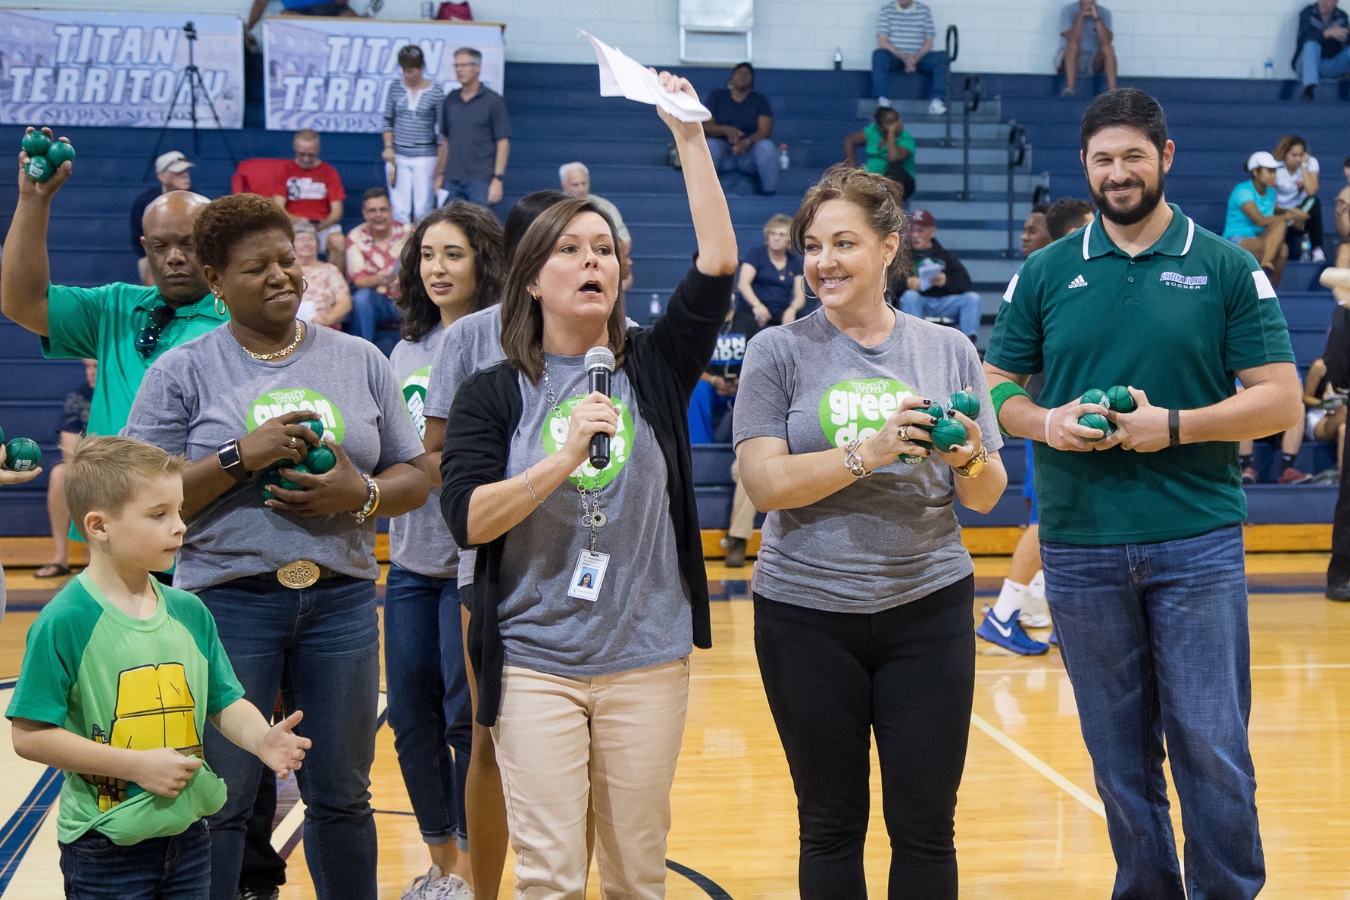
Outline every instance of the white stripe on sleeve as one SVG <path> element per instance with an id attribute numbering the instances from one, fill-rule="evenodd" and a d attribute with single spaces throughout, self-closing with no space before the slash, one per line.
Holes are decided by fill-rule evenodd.
<path id="1" fill-rule="evenodd" d="M 1259 299 L 1272 299 L 1277 298 L 1277 294 L 1264 270 L 1259 269 L 1251 273 L 1257 289 Z"/>
<path id="2" fill-rule="evenodd" d="M 1019 273 L 1013 276 L 1002 298 L 1004 302 L 1012 303 L 1011 302 L 1017 286 L 1020 275 Z"/>

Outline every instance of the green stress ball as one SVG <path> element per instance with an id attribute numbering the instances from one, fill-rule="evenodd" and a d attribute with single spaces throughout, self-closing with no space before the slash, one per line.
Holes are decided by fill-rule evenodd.
<path id="1" fill-rule="evenodd" d="M 1106 406 L 1106 392 L 1095 388 L 1087 391 L 1082 395 L 1079 401 L 1082 404 L 1102 406 Z"/>
<path id="2" fill-rule="evenodd" d="M 22 150 L 32 158 L 46 155 L 53 142 L 41 130 L 35 130 L 24 135 L 21 142 Z"/>
<path id="3" fill-rule="evenodd" d="M 279 481 L 279 487 L 287 490 L 294 491 L 307 490 L 304 485 L 294 482 L 282 475 Z M 287 469 L 299 474 L 310 474 L 310 471 L 304 463 L 295 463 L 297 464 L 283 466 Z"/>
<path id="4" fill-rule="evenodd" d="M 949 397 L 949 405 L 950 409 L 974 420 L 979 416 L 980 404 L 978 397 L 971 392 L 962 390 L 954 393 Z"/>
<path id="5" fill-rule="evenodd" d="M 57 141 L 52 143 L 50 148 L 45 155 L 52 165 L 54 169 L 58 169 L 65 162 L 74 160 L 76 156 L 74 148 L 70 143 L 62 141 Z"/>
<path id="6" fill-rule="evenodd" d="M 33 181 L 39 183 L 44 183 L 50 179 L 54 173 L 55 169 L 49 159 L 45 156 L 36 156 L 31 158 L 25 170 L 28 177 Z"/>
<path id="7" fill-rule="evenodd" d="M 310 450 L 303 463 L 310 473 L 320 475 L 328 472 L 335 466 L 336 460 L 334 452 L 325 444 Z"/>
<path id="8" fill-rule="evenodd" d="M 1121 413 L 1130 413 L 1135 411 L 1137 405 L 1128 388 L 1122 385 L 1117 385 L 1109 388 L 1105 393 L 1107 401 L 1111 410 Z"/>
<path id="9" fill-rule="evenodd" d="M 963 445 L 967 438 L 967 432 L 965 426 L 958 420 L 951 418 L 944 418 L 931 430 L 932 440 L 938 450 L 945 453 Z"/>
<path id="10" fill-rule="evenodd" d="M 269 500 L 274 498 L 269 489 L 272 487 L 280 485 L 282 478 L 276 470 L 268 468 L 258 478 L 259 487 L 264 501 Z"/>
<path id="11" fill-rule="evenodd" d="M 1103 439 L 1114 431 L 1114 427 L 1104 415 L 1097 413 L 1088 413 L 1078 418 L 1078 424 L 1084 427 L 1102 431 L 1102 437 L 1085 437 L 1084 440 L 1092 443 Z"/>
<path id="12" fill-rule="evenodd" d="M 42 453 L 36 442 L 28 438 L 19 437 L 11 440 L 5 444 L 6 456 L 4 467 L 10 471 L 19 472 L 31 472 L 40 465 Z"/>
<path id="13" fill-rule="evenodd" d="M 5 441 L 3 428 L 0 428 L 0 445 L 3 445 Z"/>
<path id="14" fill-rule="evenodd" d="M 324 432 L 324 427 L 321 421 L 317 419 L 310 419 L 300 422 L 299 424 L 310 429 L 318 438 L 322 439 Z"/>

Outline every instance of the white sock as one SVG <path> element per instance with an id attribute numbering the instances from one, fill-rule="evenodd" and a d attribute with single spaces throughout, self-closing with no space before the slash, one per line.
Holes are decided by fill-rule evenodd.
<path id="1" fill-rule="evenodd" d="M 999 596 L 993 608 L 994 615 L 1000 622 L 1007 622 L 1014 618 L 1023 605 L 1023 599 L 1027 586 L 1005 579 Z"/>

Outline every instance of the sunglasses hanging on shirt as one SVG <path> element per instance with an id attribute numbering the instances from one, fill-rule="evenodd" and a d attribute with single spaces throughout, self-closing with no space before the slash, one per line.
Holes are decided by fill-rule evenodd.
<path id="1" fill-rule="evenodd" d="M 157 349 L 165 328 L 175 315 L 175 309 L 165 303 L 150 312 L 150 323 L 139 331 L 135 338 L 135 347 L 145 360 L 155 353 Z"/>

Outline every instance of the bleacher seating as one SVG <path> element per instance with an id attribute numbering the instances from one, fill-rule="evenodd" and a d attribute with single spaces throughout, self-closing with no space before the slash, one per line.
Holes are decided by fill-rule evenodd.
<path id="1" fill-rule="evenodd" d="M 652 294 L 664 302 L 686 269 L 695 243 L 678 172 L 663 165 L 669 135 L 648 107 L 599 96 L 594 65 L 508 64 L 505 95 L 513 120 L 513 150 L 506 183 L 506 205 L 534 190 L 557 187 L 557 166 L 577 158 L 590 166 L 593 189 L 619 205 L 633 233 L 635 284 L 628 296 L 628 315 L 646 323 Z M 1007 257 L 1007 142 L 1013 119 L 1025 126 L 1035 149 L 1014 173 L 1016 229 L 1029 210 L 1031 187 L 1048 179 L 1053 196 L 1087 194 L 1078 157 L 1079 122 L 1089 97 L 1057 98 L 1050 76 L 982 75 L 984 100 L 971 119 L 971 197 L 962 199 L 961 94 L 952 93 L 951 146 L 946 118 L 928 116 L 918 79 L 896 79 L 896 104 L 917 142 L 917 194 L 911 205 L 933 211 L 943 243 L 961 255 L 985 299 L 986 334 L 1004 287 L 1021 260 Z M 1339 189 L 1339 163 L 1350 150 L 1350 127 L 1334 91 L 1325 91 L 1311 105 L 1289 101 L 1284 82 L 1125 78 L 1124 82 L 1155 94 L 1166 108 L 1179 155 L 1167 181 L 1167 195 L 1205 228 L 1221 228 L 1226 198 L 1252 149 L 1269 148 L 1285 133 L 1302 133 L 1324 165 L 1326 190 Z M 131 201 L 150 182 L 145 170 L 156 133 L 147 129 L 61 129 L 78 148 L 77 177 L 55 201 L 50 240 L 54 279 L 83 286 L 136 277 L 127 219 Z M 792 162 L 775 197 L 751 196 L 748 184 L 732 184 L 729 202 L 743 248 L 762 241 L 761 226 L 774 212 L 794 213 L 801 194 L 826 166 L 842 159 L 842 138 L 865 123 L 857 117 L 858 99 L 868 94 L 868 72 L 758 70 L 756 87 L 775 105 L 774 141 L 788 144 Z M 35 337 L 0 319 L 0 422 L 10 436 L 29 435 L 53 452 L 62 397 L 84 377 L 79 362 L 43 361 Z M 263 131 L 260 101 L 251 83 L 244 131 L 202 134 L 196 150 L 189 132 L 173 132 L 157 150 L 181 149 L 194 160 L 194 188 L 212 197 L 229 193 L 237 159 L 291 156 L 290 133 Z M 1301 369 L 1321 353 L 1333 301 L 1316 282 L 1319 266 L 1290 264 L 1281 294 Z M 1259 485 L 1248 489 L 1252 521 L 1329 522 L 1336 488 Z M 383 179 L 378 135 L 324 134 L 322 158 L 338 168 L 350 198 Z M 728 447 L 695 448 L 703 527 L 724 527 L 731 504 Z M 43 532 L 45 476 L 27 487 L 7 489 L 0 504 L 0 535 Z M 1020 494 L 1021 451 L 1014 443 L 1004 454 L 1010 477 L 1009 492 L 990 516 L 959 515 L 966 525 L 1009 525 L 1026 521 Z M 725 69 L 682 69 L 702 94 L 725 83 Z M 1328 449 L 1307 444 L 1298 464 L 1308 472 L 1330 466 Z M 0 227 L 7 228 L 17 189 L 13 181 L 0 185 Z M 0 127 L 0 145 L 17 149 L 22 127 Z M 346 228 L 360 223 L 358 203 L 347 202 Z"/>

